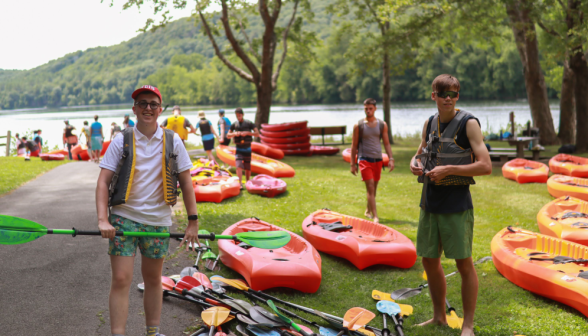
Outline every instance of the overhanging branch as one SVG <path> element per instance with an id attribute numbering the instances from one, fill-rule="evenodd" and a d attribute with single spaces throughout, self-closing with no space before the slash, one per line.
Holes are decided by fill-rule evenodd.
<path id="1" fill-rule="evenodd" d="M 299 5 L 299 0 L 297 0 L 294 5 L 293 12 L 290 20 L 286 28 L 283 33 L 283 52 L 282 54 L 276 70 L 272 76 L 272 90 L 276 90 L 277 86 L 277 80 L 278 80 L 281 68 L 285 60 L 287 52 L 287 38 L 289 34 L 289 31 L 295 19 L 298 3 Z"/>

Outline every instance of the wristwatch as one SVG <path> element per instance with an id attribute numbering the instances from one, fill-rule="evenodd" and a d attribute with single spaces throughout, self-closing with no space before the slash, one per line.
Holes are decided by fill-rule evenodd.
<path id="1" fill-rule="evenodd" d="M 197 214 L 195 215 L 190 215 L 188 216 L 188 220 L 198 220 L 198 216 Z"/>

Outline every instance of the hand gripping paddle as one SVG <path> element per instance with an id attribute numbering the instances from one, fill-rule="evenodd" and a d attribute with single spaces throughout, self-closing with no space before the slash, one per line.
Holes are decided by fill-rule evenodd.
<path id="1" fill-rule="evenodd" d="M 201 316 L 202 319 L 210 328 L 209 336 L 213 336 L 214 334 L 215 327 L 220 325 L 224 323 L 228 318 L 230 313 L 229 309 L 222 307 L 212 307 L 202 311 Z"/>
<path id="2" fill-rule="evenodd" d="M 29 220 L 11 216 L 0 215 L 0 244 L 9 245 L 23 244 L 39 238 L 47 234 L 62 234 L 75 236 L 78 235 L 88 235 L 101 236 L 101 231 L 83 231 L 72 228 L 71 230 L 57 229 L 48 229 L 40 224 Z M 199 234 L 197 238 L 210 240 L 223 239 L 238 240 L 254 247 L 265 249 L 276 249 L 285 246 L 290 241 L 291 237 L 287 231 L 276 231 L 243 232 L 232 235 Z M 184 233 L 166 233 L 144 232 L 130 232 L 116 231 L 116 236 L 144 237 L 163 238 L 179 238 L 184 237 Z"/>
<path id="3" fill-rule="evenodd" d="M 386 318 L 386 314 L 390 315 L 395 325 L 395 328 L 398 336 L 404 336 L 403 329 L 399 322 L 397 318 L 401 312 L 401 309 L 398 304 L 393 302 L 387 301 L 379 301 L 377 304 L 377 310 L 383 314 L 384 323 L 383 336 L 385 331 L 389 332 L 386 327 L 387 327 Z"/>
<path id="4" fill-rule="evenodd" d="M 377 290 L 373 290 L 372 293 L 372 298 L 376 300 L 382 300 L 386 301 L 395 302 L 390 296 L 390 294 L 382 292 Z M 413 307 L 410 305 L 402 304 L 398 304 L 401 310 L 401 314 L 404 316 L 410 316 L 413 312 Z"/>
<path id="5" fill-rule="evenodd" d="M 348 310 L 344 316 L 343 320 L 343 329 L 336 336 L 340 336 L 344 333 L 350 331 L 354 331 L 362 327 L 371 321 L 376 315 L 370 311 L 360 307 L 356 307 Z"/>

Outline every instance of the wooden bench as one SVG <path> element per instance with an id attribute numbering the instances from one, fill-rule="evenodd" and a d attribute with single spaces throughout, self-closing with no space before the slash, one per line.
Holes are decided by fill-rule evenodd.
<path id="1" fill-rule="evenodd" d="M 510 157 L 511 158 L 515 159 L 517 155 L 516 150 L 494 151 L 497 149 L 503 150 L 503 148 L 493 148 L 489 153 L 491 158 L 495 157 L 499 157 L 500 158 L 500 162 L 504 163 L 508 161 Z M 540 156 L 541 150 L 531 150 L 532 154 L 532 156 L 526 156 L 530 159 L 535 160 L 539 160 Z"/>
<path id="2" fill-rule="evenodd" d="M 310 127 L 310 135 L 321 135 L 322 137 L 322 145 L 337 145 L 340 143 L 335 143 L 325 144 L 325 135 L 341 135 L 342 139 L 341 145 L 345 145 L 346 126 L 327 126 L 325 127 Z"/>

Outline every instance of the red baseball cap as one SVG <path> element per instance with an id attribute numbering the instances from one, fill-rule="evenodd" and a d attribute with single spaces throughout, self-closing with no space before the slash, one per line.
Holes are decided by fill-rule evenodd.
<path id="1" fill-rule="evenodd" d="M 134 99 L 140 94 L 146 92 L 151 92 L 155 94 L 160 98 L 160 102 L 162 102 L 162 96 L 159 90 L 155 87 L 151 85 L 145 85 L 140 88 L 136 90 L 132 93 L 132 99 Z"/>

